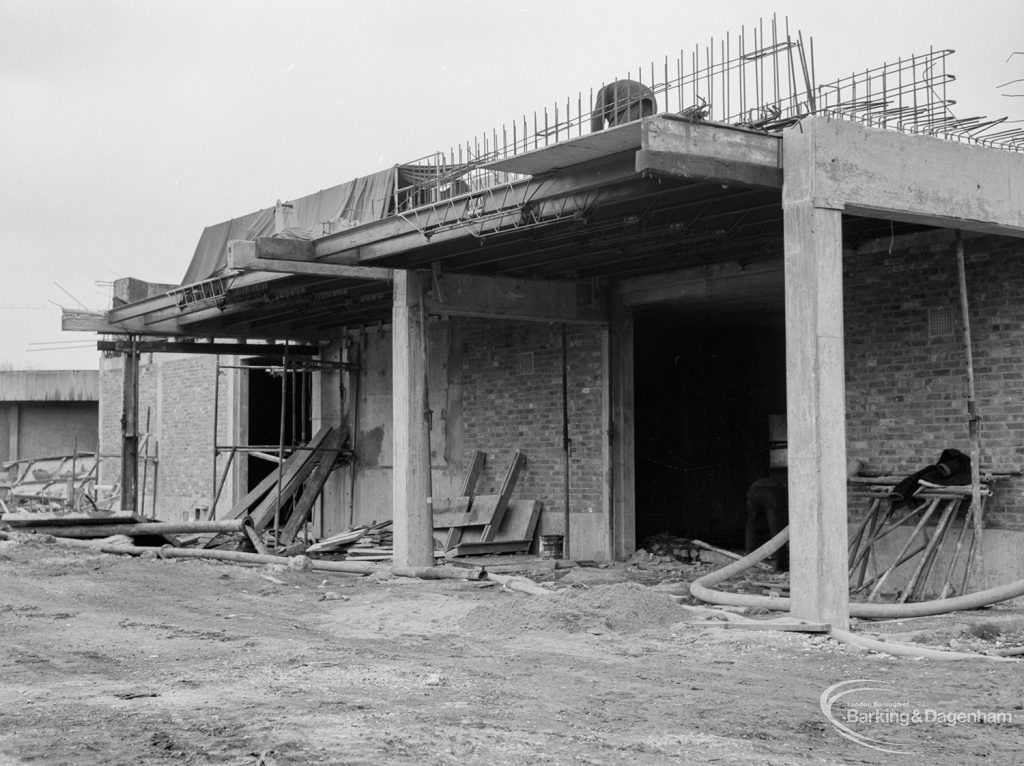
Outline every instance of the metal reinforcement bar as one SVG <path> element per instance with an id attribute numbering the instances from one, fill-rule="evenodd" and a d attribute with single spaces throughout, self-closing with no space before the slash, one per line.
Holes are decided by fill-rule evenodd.
<path id="1" fill-rule="evenodd" d="M 955 102 L 947 97 L 946 85 L 956 79 L 945 67 L 953 50 L 941 49 L 897 59 L 830 82 L 818 84 L 812 37 L 805 40 L 801 31 L 790 31 L 788 18 L 773 16 L 720 39 L 679 51 L 677 56 L 620 73 L 588 90 L 516 118 L 449 149 L 420 158 L 401 168 L 405 181 L 397 185 L 392 202 L 396 213 L 515 182 L 521 176 L 487 169 L 487 164 L 589 134 L 595 118 L 603 113 L 599 93 L 606 84 L 629 79 L 650 91 L 656 102 L 655 112 L 769 131 L 779 130 L 810 114 L 831 115 L 897 131 L 923 134 L 1024 152 L 1024 129 L 1008 125 L 1006 118 L 957 117 L 950 111 Z"/>

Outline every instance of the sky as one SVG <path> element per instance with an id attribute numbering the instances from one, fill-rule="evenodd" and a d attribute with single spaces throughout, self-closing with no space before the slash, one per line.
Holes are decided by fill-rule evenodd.
<path id="1" fill-rule="evenodd" d="M 112 281 L 128 275 L 152 282 L 180 283 L 204 227 L 447 148 L 641 67 L 755 25 L 774 14 L 813 41 L 817 78 L 820 83 L 935 47 L 955 49 L 946 69 L 958 77 L 949 87 L 957 115 L 1024 118 L 1024 83 L 1004 84 L 1024 77 L 1024 4 L 1019 0 L 889 0 L 696 3 L 677 0 L 623 3 L 568 0 L 437 0 L 426 2 L 295 0 L 0 0 L 0 286 L 0 368 L 96 368 L 95 335 L 60 331 L 60 307 L 107 309 Z"/>

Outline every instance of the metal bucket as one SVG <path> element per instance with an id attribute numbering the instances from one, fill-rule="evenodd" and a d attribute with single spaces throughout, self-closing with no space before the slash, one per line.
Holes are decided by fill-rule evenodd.
<path id="1" fill-rule="evenodd" d="M 563 555 L 563 544 L 564 536 L 560 534 L 556 535 L 540 535 L 540 557 L 543 559 L 561 559 Z"/>

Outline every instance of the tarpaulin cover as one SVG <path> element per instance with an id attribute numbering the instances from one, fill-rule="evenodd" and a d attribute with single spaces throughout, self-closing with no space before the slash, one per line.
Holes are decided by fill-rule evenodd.
<path id="1" fill-rule="evenodd" d="M 237 218 L 207 227 L 203 232 L 182 282 L 183 286 L 193 284 L 215 276 L 225 269 L 227 244 L 232 239 L 253 240 L 258 237 L 275 236 L 298 238 L 317 238 L 355 225 L 382 219 L 387 214 L 389 201 L 394 191 L 395 168 L 385 170 L 291 201 L 292 211 L 287 217 L 287 229 L 275 232 L 275 207 L 271 207 Z"/>

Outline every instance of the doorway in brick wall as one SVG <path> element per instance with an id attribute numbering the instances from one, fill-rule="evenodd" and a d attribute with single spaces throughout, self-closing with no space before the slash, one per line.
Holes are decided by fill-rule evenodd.
<path id="1" fill-rule="evenodd" d="M 283 442 L 286 458 L 292 448 L 307 443 L 311 436 L 312 415 L 311 374 L 308 370 L 283 369 L 280 358 L 252 358 L 245 361 L 248 379 L 248 447 L 262 448 L 248 454 L 248 489 L 252 489 L 264 478 L 277 469 L 276 458 Z"/>
<path id="2" fill-rule="evenodd" d="M 773 454 L 778 461 L 778 444 L 772 442 L 772 426 L 786 410 L 785 343 L 783 312 L 763 309 L 698 310 L 683 306 L 659 306 L 638 309 L 635 314 L 635 528 L 637 548 L 658 534 L 698 539 L 718 546 L 740 550 L 744 544 L 746 490 L 754 479 L 769 475 Z M 784 478 L 784 468 L 773 472 Z"/>

